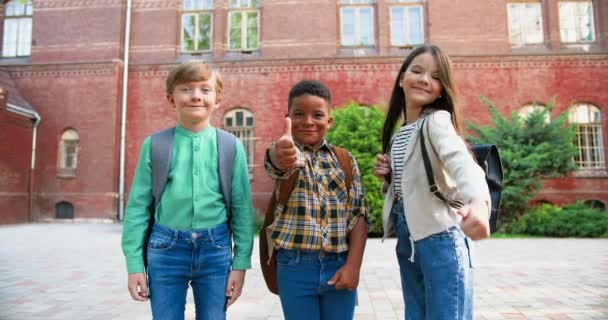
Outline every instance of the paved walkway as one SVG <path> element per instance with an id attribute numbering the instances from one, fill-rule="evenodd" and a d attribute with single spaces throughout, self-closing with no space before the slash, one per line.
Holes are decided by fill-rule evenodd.
<path id="1" fill-rule="evenodd" d="M 126 288 L 126 272 L 120 248 L 121 224 L 33 224 L 0 227 L 0 320 L 129 319 L 150 319 L 148 304 L 131 301 Z M 476 319 L 608 319 L 608 240 L 576 239 L 507 239 L 479 241 L 476 247 Z M 403 319 L 403 308 L 397 264 L 394 255 L 395 240 L 388 240 L 382 245 L 378 239 L 369 239 L 367 246 L 359 292 L 360 304 L 356 311 L 355 320 L 373 319 L 380 320 Z M 253 259 L 254 269 L 247 273 L 244 294 L 236 304 L 229 309 L 228 318 L 232 320 L 283 319 L 278 298 L 266 291 L 259 269 L 256 246 Z M 189 295 L 186 319 L 194 319 L 192 299 Z"/>

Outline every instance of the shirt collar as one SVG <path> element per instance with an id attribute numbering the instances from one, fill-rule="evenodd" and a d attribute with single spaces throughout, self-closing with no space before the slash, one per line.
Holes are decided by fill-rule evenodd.
<path id="1" fill-rule="evenodd" d="M 193 132 L 185 128 L 179 124 L 178 123 L 175 130 L 176 134 L 178 134 L 183 136 L 192 137 L 197 137 L 202 138 L 207 137 L 212 134 L 215 130 L 214 126 L 209 125 L 204 129 L 198 132 Z"/>
<path id="2" fill-rule="evenodd" d="M 329 149 L 329 145 L 325 139 L 316 147 L 312 147 L 308 145 L 293 141 L 298 148 L 299 149 L 305 151 L 309 150 L 312 151 L 316 151 L 322 149 Z"/>

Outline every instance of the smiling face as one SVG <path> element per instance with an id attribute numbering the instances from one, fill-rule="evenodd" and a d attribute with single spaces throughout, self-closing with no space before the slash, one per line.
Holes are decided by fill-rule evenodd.
<path id="1" fill-rule="evenodd" d="M 329 106 L 327 101 L 320 97 L 308 94 L 304 94 L 293 98 L 289 112 L 289 116 L 292 120 L 292 135 L 294 140 L 299 143 L 307 145 L 311 147 L 316 147 L 324 141 L 326 132 L 333 122 L 333 118 L 329 114 Z"/>
<path id="2" fill-rule="evenodd" d="M 184 127 L 191 130 L 196 131 L 203 129 L 209 124 L 210 117 L 214 110 L 219 107 L 219 103 L 216 88 L 216 77 L 213 72 L 210 78 L 200 81 L 193 81 L 180 83 L 176 83 L 171 93 L 167 94 L 167 98 L 176 110 L 178 114 L 178 123 Z"/>
<path id="3" fill-rule="evenodd" d="M 405 98 L 406 108 L 412 108 L 416 110 L 420 110 L 425 106 L 436 100 L 441 94 L 443 87 L 440 78 L 438 64 L 432 54 L 427 51 L 415 57 L 403 74 L 401 82 Z"/>

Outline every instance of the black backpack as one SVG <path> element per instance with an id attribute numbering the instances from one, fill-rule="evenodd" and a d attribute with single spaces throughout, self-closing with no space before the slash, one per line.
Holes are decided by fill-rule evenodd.
<path id="1" fill-rule="evenodd" d="M 498 149 L 495 145 L 485 144 L 473 145 L 471 149 L 478 164 L 484 171 L 487 184 L 489 189 L 491 200 L 491 212 L 489 224 L 491 232 L 497 231 L 497 226 L 502 189 L 503 173 L 500 159 Z M 430 186 L 429 190 L 438 198 L 453 208 L 460 208 L 463 204 L 461 201 L 449 199 L 435 184 L 432 168 L 426 148 L 425 143 L 424 130 L 424 123 L 426 120 L 425 118 L 422 123 L 420 131 L 421 143 L 421 149 L 426 173 Z"/>

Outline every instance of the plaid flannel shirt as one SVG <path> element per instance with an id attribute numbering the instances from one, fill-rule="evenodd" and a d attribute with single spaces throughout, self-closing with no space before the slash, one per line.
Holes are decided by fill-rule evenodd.
<path id="1" fill-rule="evenodd" d="M 315 149 L 296 143 L 299 166 L 287 171 L 281 171 L 271 164 L 267 150 L 265 161 L 265 167 L 268 173 L 275 181 L 278 196 L 281 179 L 286 179 L 292 174 L 299 174 L 294 189 L 285 206 L 278 204 L 274 212 L 275 218 L 270 227 L 272 231 L 271 237 L 275 247 L 287 249 L 312 250 L 317 250 L 329 252 L 343 252 L 348 250 L 348 234 L 362 215 L 369 221 L 369 210 L 366 204 L 358 166 L 353 156 L 349 154 L 352 162 L 352 184 L 350 190 L 346 190 L 345 176 L 340 167 L 336 156 L 325 140 L 320 147 Z"/>

